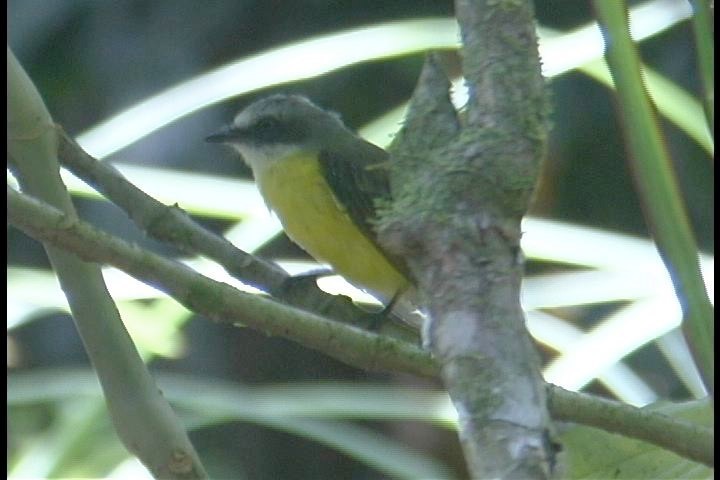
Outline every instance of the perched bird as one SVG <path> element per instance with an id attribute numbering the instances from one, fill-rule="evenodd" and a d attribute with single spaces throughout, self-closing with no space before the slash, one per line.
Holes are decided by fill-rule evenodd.
<path id="1" fill-rule="evenodd" d="M 353 285 L 371 294 L 387 305 L 412 287 L 404 262 L 386 252 L 378 243 L 373 223 L 378 200 L 389 200 L 390 194 L 387 173 L 388 155 L 386 151 L 362 139 L 347 128 L 337 114 L 322 109 L 304 97 L 295 95 L 274 95 L 256 101 L 241 111 L 230 125 L 205 140 L 212 142 L 226 143 L 236 149 L 251 169 L 260 192 L 269 208 L 275 212 L 289 237 L 319 262 L 326 263 Z"/>

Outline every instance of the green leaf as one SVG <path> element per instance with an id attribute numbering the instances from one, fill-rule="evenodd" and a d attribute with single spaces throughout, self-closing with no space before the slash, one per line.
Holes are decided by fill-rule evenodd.
<path id="1" fill-rule="evenodd" d="M 578 479 L 600 478 L 605 479 L 713 479 L 713 470 L 702 464 L 686 459 L 664 449 L 642 441 L 632 439 L 591 427 L 581 426 L 574 426 L 561 434 L 561 441 L 564 446 L 568 464 L 567 478 Z M 712 407 L 706 400 L 678 403 L 662 402 L 648 408 L 673 417 L 704 425 L 712 425 L 713 420 Z"/>

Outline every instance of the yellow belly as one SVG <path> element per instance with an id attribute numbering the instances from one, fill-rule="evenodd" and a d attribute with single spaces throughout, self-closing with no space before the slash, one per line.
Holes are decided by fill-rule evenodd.
<path id="1" fill-rule="evenodd" d="M 276 213 L 289 237 L 317 260 L 328 264 L 339 274 L 354 285 L 378 297 L 386 303 L 409 286 L 407 279 L 393 267 L 372 241 L 366 237 L 335 198 L 330 188 L 324 180 L 318 163 L 313 157 L 297 155 L 266 166 L 259 172 L 255 172 L 259 188 L 268 206 Z"/>

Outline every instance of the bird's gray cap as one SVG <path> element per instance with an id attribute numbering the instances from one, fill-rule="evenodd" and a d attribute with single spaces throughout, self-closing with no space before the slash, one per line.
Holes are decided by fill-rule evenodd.
<path id="1" fill-rule="evenodd" d="M 320 108 L 304 96 L 277 94 L 259 100 L 251 104 L 238 113 L 232 124 L 206 139 L 208 142 L 255 144 L 301 144 L 320 147 L 336 142 L 348 134 L 352 134 L 345 126 L 337 114 Z"/>

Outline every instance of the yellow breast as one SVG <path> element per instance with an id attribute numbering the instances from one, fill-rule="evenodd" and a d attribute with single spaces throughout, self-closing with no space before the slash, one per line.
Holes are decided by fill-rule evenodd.
<path id="1" fill-rule="evenodd" d="M 356 226 L 344 208 L 336 199 L 321 173 L 319 162 L 312 155 L 296 155 L 266 166 L 260 171 L 255 171 L 256 181 L 267 204 L 276 213 L 289 237 L 317 260 L 328 264 L 339 274 L 354 285 L 378 297 L 386 303 L 409 286 L 407 279 L 393 267 L 372 241 Z"/>

